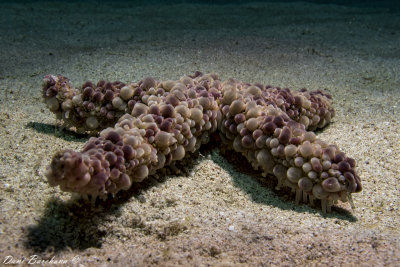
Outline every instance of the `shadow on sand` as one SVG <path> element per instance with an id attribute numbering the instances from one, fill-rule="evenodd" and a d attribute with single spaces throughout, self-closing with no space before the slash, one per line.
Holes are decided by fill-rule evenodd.
<path id="1" fill-rule="evenodd" d="M 337 206 L 332 206 L 332 213 L 323 213 L 319 205 L 319 200 L 315 201 L 316 207 L 310 207 L 308 204 L 300 203 L 300 205 L 294 203 L 294 193 L 290 193 L 290 189 L 283 188 L 280 190 L 276 190 L 275 188 L 277 184 L 276 178 L 272 176 L 262 177 L 259 171 L 254 170 L 251 165 L 244 156 L 231 151 L 223 152 L 214 150 L 212 154 L 213 159 L 220 158 L 213 161 L 216 162 L 232 176 L 234 185 L 240 188 L 251 197 L 252 201 L 266 205 L 278 207 L 283 210 L 292 210 L 296 212 L 305 213 L 320 214 L 321 217 L 343 220 L 356 223 L 357 219 L 350 211 Z"/>
<path id="2" fill-rule="evenodd" d="M 98 221 L 112 213 L 118 212 L 118 209 L 112 209 L 101 212 L 97 211 L 90 206 L 76 201 L 70 201 L 66 202 L 56 199 L 51 199 L 46 204 L 45 211 L 37 225 L 28 227 L 28 231 L 25 243 L 25 247 L 39 253 L 44 252 L 56 252 L 67 249 L 77 250 L 83 250 L 90 247 L 100 248 L 102 243 L 101 240 L 106 233 L 98 229 Z"/>
<path id="3" fill-rule="evenodd" d="M 38 253 L 49 252 L 57 252 L 65 250 L 83 250 L 91 247 L 98 248 L 102 246 L 103 237 L 107 234 L 106 230 L 102 228 L 105 222 L 120 216 L 120 208 L 132 197 L 139 198 L 140 192 L 154 186 L 154 179 L 150 179 L 146 183 L 139 185 L 132 189 L 120 193 L 113 198 L 110 195 L 106 200 L 97 199 L 93 202 L 85 200 L 81 197 L 73 197 L 68 201 L 52 198 L 47 201 L 44 213 L 37 224 L 28 227 L 24 245 L 26 248 Z"/>
<path id="4" fill-rule="evenodd" d="M 158 179 L 151 177 L 141 183 L 133 185 L 130 190 L 120 192 L 113 198 L 109 197 L 105 200 L 96 200 L 95 204 L 91 204 L 81 198 L 75 198 L 65 202 L 57 199 L 50 199 L 46 204 L 45 212 L 37 225 L 29 227 L 25 244 L 27 248 L 37 252 L 69 250 L 83 250 L 90 247 L 101 248 L 102 240 L 107 231 L 101 229 L 100 223 L 111 217 L 119 216 L 121 206 L 133 197 L 139 198 L 141 193 L 172 177 L 172 175 L 159 175 Z M 305 204 L 297 205 L 293 202 L 294 196 L 288 191 L 283 190 L 279 191 L 274 190 L 276 183 L 273 177 L 262 178 L 259 172 L 255 171 L 243 156 L 231 152 L 223 153 L 217 148 L 217 144 L 213 143 L 202 147 L 199 153 L 187 158 L 191 163 L 205 155 L 210 155 L 211 158 L 232 176 L 234 184 L 251 197 L 252 201 L 265 205 L 276 207 L 283 210 L 291 210 L 301 213 L 321 214 L 320 216 L 328 219 L 343 220 L 351 222 L 357 221 L 356 217 L 348 210 L 333 206 L 332 213 L 324 214 L 320 208 L 313 208 Z M 197 165 L 186 162 L 176 164 L 176 169 L 184 170 L 184 173 L 188 173 Z M 54 131 L 56 127 L 45 124 L 33 123 L 29 126 L 35 129 L 44 127 L 49 132 Z"/>
<path id="5" fill-rule="evenodd" d="M 32 121 L 27 123 L 25 127 L 33 129 L 38 132 L 43 134 L 50 135 L 60 138 L 67 141 L 71 141 L 84 143 L 88 140 L 90 136 L 85 134 L 79 134 L 56 125 L 47 124 L 43 123 L 35 122 Z"/>

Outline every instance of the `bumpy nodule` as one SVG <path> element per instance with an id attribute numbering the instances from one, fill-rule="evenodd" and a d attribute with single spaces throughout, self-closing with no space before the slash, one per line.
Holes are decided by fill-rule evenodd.
<path id="1" fill-rule="evenodd" d="M 68 127 L 77 131 L 95 134 L 100 132 L 99 137 L 91 137 L 81 152 L 67 150 L 60 152 L 53 158 L 46 175 L 51 186 L 59 185 L 62 190 L 97 197 L 129 189 L 133 182 L 140 182 L 163 167 L 180 160 L 189 152 L 194 152 L 203 144 L 208 142 L 210 134 L 217 131 L 226 147 L 244 155 L 255 169 L 260 169 L 263 175 L 274 175 L 278 182 L 277 189 L 288 186 L 296 195 L 296 203 L 301 201 L 313 204 L 315 199 L 321 200 L 323 211 L 330 211 L 332 205 L 338 201 L 351 202 L 351 193 L 362 191 L 360 178 L 355 171 L 355 161 L 348 157 L 335 146 L 318 139 L 312 130 L 323 127 L 329 123 L 335 114 L 331 104 L 331 96 L 321 91 L 309 92 L 305 89 L 295 91 L 257 84 L 247 84 L 232 78 L 221 83 L 216 74 L 203 75 L 200 71 L 191 76 L 184 76 L 178 81 L 161 81 L 148 77 L 137 83 L 107 82 L 101 81 L 96 84 L 87 81 L 81 88 L 73 88 L 68 79 L 62 76 L 47 75 L 44 79 L 43 94 L 46 105 Z"/>

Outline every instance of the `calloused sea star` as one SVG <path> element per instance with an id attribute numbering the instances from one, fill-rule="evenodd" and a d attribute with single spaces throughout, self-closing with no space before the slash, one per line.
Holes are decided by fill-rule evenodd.
<path id="1" fill-rule="evenodd" d="M 176 81 L 161 81 L 148 77 L 136 83 L 110 82 L 100 81 L 96 84 L 87 81 L 80 88 L 74 88 L 66 77 L 49 75 L 45 76 L 43 86 L 43 95 L 46 105 L 67 127 L 79 132 L 99 134 L 98 138 L 92 136 L 81 151 L 63 150 L 55 155 L 46 173 L 50 186 L 60 186 L 61 190 L 97 197 L 102 197 L 128 189 L 162 168 L 182 159 L 189 153 L 198 150 L 201 145 L 208 142 L 212 133 L 218 133 L 225 147 L 242 154 L 256 170 L 261 170 L 263 177 L 271 173 L 278 181 L 277 189 L 288 186 L 295 194 L 296 203 L 302 201 L 313 205 L 316 199 L 320 200 L 323 212 L 331 211 L 331 206 L 339 200 L 352 203 L 351 193 L 362 191 L 361 181 L 355 170 L 355 161 L 341 152 L 337 146 L 328 144 L 316 137 L 313 131 L 328 124 L 334 115 L 330 95 L 319 90 L 310 92 L 305 89 L 298 91 L 242 82 L 233 78 L 221 82 L 216 74 L 196 73 Z"/>

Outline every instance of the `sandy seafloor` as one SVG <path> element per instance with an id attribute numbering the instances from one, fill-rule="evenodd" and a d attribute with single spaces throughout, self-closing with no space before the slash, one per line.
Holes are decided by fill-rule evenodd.
<path id="1" fill-rule="evenodd" d="M 134 4 L 130 2 L 103 3 L 91 1 L 30 1 L 26 2 L 2 1 L 0 7 L 0 264 L 24 262 L 26 266 L 30 257 L 36 257 L 32 262 L 39 264 L 41 260 L 65 261 L 64 265 L 89 266 L 200 266 L 340 265 L 395 266 L 400 264 L 400 156 L 400 22 L 399 9 L 387 2 L 377 5 L 340 5 L 305 2 L 221 4 Z M 260 175 L 219 152 L 218 148 L 209 147 L 185 166 L 183 174 L 151 179 L 141 190 L 132 190 L 117 199 L 91 206 L 47 184 L 44 172 L 54 154 L 64 148 L 80 149 L 88 138 L 60 130 L 54 117 L 41 101 L 41 80 L 45 74 L 64 74 L 77 86 L 86 80 L 137 81 L 147 76 L 163 79 L 177 79 L 196 70 L 219 73 L 221 79 L 233 77 L 249 82 L 257 82 L 295 89 L 326 89 L 334 98 L 336 116 L 330 126 L 318 133 L 319 137 L 338 146 L 356 160 L 364 191 L 353 196 L 356 209 L 352 211 L 348 203 L 338 205 L 330 215 L 323 214 L 320 209 L 294 203 L 294 197 L 275 190 L 273 182 L 260 182 Z"/>

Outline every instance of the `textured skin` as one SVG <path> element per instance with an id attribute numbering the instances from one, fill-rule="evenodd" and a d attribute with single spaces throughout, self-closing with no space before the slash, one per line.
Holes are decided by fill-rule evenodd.
<path id="1" fill-rule="evenodd" d="M 194 75 L 182 77 L 179 81 L 158 81 L 152 78 L 146 78 L 139 82 L 126 84 L 120 82 L 108 83 L 101 81 L 95 85 L 88 81 L 80 88 L 73 88 L 68 79 L 62 76 L 47 75 L 44 79 L 43 96 L 46 104 L 66 126 L 79 132 L 100 133 L 99 137 L 91 137 L 81 153 L 68 150 L 60 152 L 53 158 L 46 175 L 51 186 L 59 185 L 62 190 L 74 192 L 95 197 L 102 196 L 130 188 L 133 182 L 140 182 L 149 175 L 177 160 L 181 160 L 188 152 L 194 152 L 203 144 L 208 142 L 210 133 L 218 131 L 224 145 L 244 155 L 255 169 L 260 169 L 264 176 L 271 173 L 278 179 L 278 188 L 289 187 L 296 193 L 296 202 L 304 201 L 313 204 L 315 199 L 320 199 L 323 211 L 330 211 L 331 206 L 339 200 L 344 202 L 351 201 L 351 193 L 362 191 L 360 179 L 356 173 L 354 160 L 348 157 L 334 145 L 329 145 L 316 137 L 312 130 L 324 127 L 335 114 L 331 104 L 331 96 L 321 91 L 309 92 L 304 89 L 295 92 L 291 90 L 257 84 L 249 84 L 233 79 L 221 82 L 215 74 L 204 75 L 198 71 Z"/>

